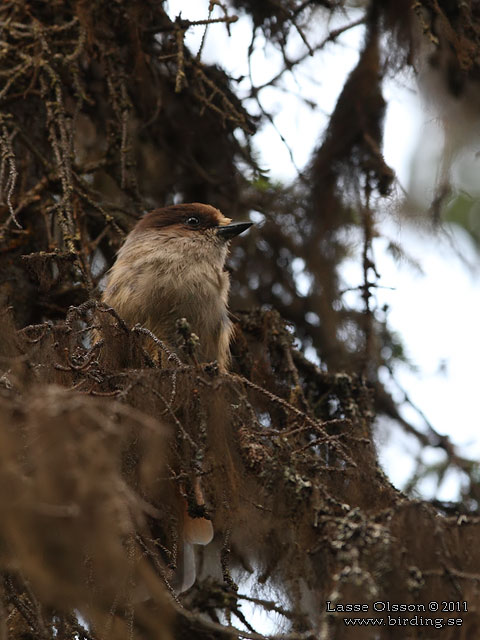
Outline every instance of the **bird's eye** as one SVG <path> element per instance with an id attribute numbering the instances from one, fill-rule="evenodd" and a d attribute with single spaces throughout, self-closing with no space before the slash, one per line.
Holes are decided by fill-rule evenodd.
<path id="1" fill-rule="evenodd" d="M 187 218 L 186 223 L 188 226 L 193 227 L 198 227 L 200 223 L 200 222 L 199 218 L 195 216 L 190 216 L 192 217 Z"/>

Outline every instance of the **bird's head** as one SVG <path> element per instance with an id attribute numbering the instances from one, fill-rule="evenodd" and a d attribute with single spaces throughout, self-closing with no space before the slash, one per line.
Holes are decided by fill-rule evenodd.
<path id="1" fill-rule="evenodd" d="M 231 219 L 226 217 L 217 209 L 210 205 L 197 203 L 179 204 L 153 210 L 142 218 L 134 230 L 140 232 L 149 230 L 154 231 L 160 231 L 172 237 L 193 239 L 203 237 L 215 242 L 225 242 L 242 233 L 253 224 L 249 222 L 242 222 L 234 223 Z"/>
<path id="2" fill-rule="evenodd" d="M 179 252 L 192 251 L 192 256 L 201 256 L 225 259 L 228 248 L 228 243 L 231 239 L 247 230 L 253 224 L 249 222 L 234 222 L 229 218 L 225 217 L 219 210 L 210 205 L 198 203 L 179 204 L 153 210 L 144 216 L 138 223 L 133 232 L 134 236 L 148 234 L 151 238 L 155 237 L 170 250 Z"/>

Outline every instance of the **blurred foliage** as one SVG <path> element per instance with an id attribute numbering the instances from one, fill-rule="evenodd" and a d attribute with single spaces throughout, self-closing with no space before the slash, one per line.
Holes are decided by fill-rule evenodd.
<path id="1" fill-rule="evenodd" d="M 373 294 L 379 278 L 371 246 L 378 233 L 376 212 L 394 192 L 395 176 L 383 157 L 384 80 L 401 69 L 425 69 L 437 79 L 437 103 L 450 99 L 467 113 L 476 113 L 480 62 L 480 11 L 476 2 L 377 0 L 354 3 L 338 0 L 210 1 L 202 20 L 171 16 L 164 1 L 6 0 L 0 4 L 0 222 L 0 305 L 11 309 L 14 325 L 2 339 L 3 469 L 6 489 L 2 504 L 3 638 L 171 637 L 228 638 L 240 636 L 228 623 L 234 614 L 245 625 L 229 566 L 235 564 L 284 594 L 290 609 L 282 610 L 295 639 L 348 637 L 340 617 L 326 616 L 317 604 L 329 598 L 355 602 L 383 596 L 397 602 L 476 598 L 480 560 L 475 544 L 479 519 L 459 512 L 478 510 L 478 469 L 430 426 L 420 432 L 400 416 L 398 405 L 380 383 L 379 372 L 405 360 L 403 345 L 389 330 L 386 309 L 376 309 Z M 233 218 L 261 217 L 265 220 L 231 251 L 232 305 L 239 319 L 233 373 L 222 376 L 213 367 L 160 370 L 144 353 L 139 337 L 117 318 L 98 346 L 89 349 L 84 337 L 110 311 L 97 306 L 102 280 L 126 234 L 147 209 L 179 201 L 209 202 Z M 309 162 L 290 185 L 269 181 L 254 149 L 254 134 L 275 119 L 263 106 L 261 96 L 311 57 L 318 60 L 326 46 L 337 46 L 342 34 L 361 26 L 364 36 L 357 62 L 347 79 Z M 406 499 L 392 488 L 377 465 L 371 439 L 371 420 L 382 413 L 393 418 L 424 447 L 436 447 L 445 453 L 445 464 L 427 470 L 420 460 L 414 484 L 428 472 L 442 479 L 451 467 L 466 478 L 463 505 L 430 505 Z M 175 517 L 165 496 L 202 475 L 219 534 L 214 551 L 218 584 L 189 593 L 182 609 L 167 580 L 176 558 Z M 252 32 L 244 54 L 249 57 L 264 38 L 281 53 L 281 69 L 263 85 L 230 76 L 219 57 L 214 65 L 203 62 L 203 39 L 198 51 L 189 51 L 184 35 L 192 28 L 233 30 L 239 16 L 247 16 Z M 339 267 L 359 249 L 362 272 L 356 309 L 345 304 Z M 131 576 L 150 586 L 153 603 L 135 607 Z M 431 209 L 437 218 L 447 192 L 444 184 Z M 473 612 L 467 636 L 478 636 L 478 612 Z M 86 610 L 92 629 L 82 628 L 75 611 Z M 167 457 L 168 478 L 158 479 L 161 454 Z M 315 349 L 319 369 L 304 357 L 305 348 Z M 118 352 L 132 356 L 130 367 L 120 369 Z M 459 201 L 454 217 L 467 218 L 466 204 Z M 403 257 L 402 246 L 390 244 L 391 253 Z M 292 347 L 292 331 L 299 338 L 300 352 Z M 238 85 L 244 80 L 251 84 L 239 97 Z M 98 503 L 112 509 L 109 523 Z M 98 538 L 100 553 L 86 553 Z M 84 517 L 77 532 L 70 518 Z M 262 599 L 265 610 L 282 608 Z M 290 44 L 299 45 L 299 55 L 293 59 Z M 458 637 L 441 628 L 443 639 Z M 142 440 L 149 428 L 156 436 Z"/>
<path id="2" fill-rule="evenodd" d="M 459 193 L 454 193 L 446 204 L 444 210 L 443 218 L 446 222 L 453 223 L 467 232 L 475 245 L 478 251 L 480 251 L 480 198 L 472 196 L 464 192 Z"/>

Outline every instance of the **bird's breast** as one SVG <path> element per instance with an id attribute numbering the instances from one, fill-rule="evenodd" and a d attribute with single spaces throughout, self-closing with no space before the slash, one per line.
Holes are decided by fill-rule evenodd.
<path id="1" fill-rule="evenodd" d="M 148 299 L 147 322 L 154 333 L 171 344 L 178 344 L 179 338 L 176 322 L 179 318 L 187 318 L 191 331 L 199 337 L 200 341 L 196 357 L 203 362 L 217 360 L 222 363 L 228 359 L 228 347 L 231 330 L 231 323 L 228 316 L 228 306 L 229 278 L 227 273 L 207 263 L 198 262 L 194 265 L 180 265 L 166 270 L 165 264 L 160 265 L 160 271 L 155 278 L 155 286 Z"/>
<path id="2" fill-rule="evenodd" d="M 217 360 L 224 364 L 228 359 L 231 324 L 228 315 L 229 275 L 223 270 L 225 253 L 217 254 L 200 243 L 163 243 L 149 246 L 144 240 L 142 245 L 133 242 L 127 243 L 121 251 L 110 276 L 104 299 L 115 308 L 128 323 L 140 322 L 146 326 L 158 337 L 175 348 L 180 339 L 175 322 L 180 318 L 186 318 L 192 331 L 201 339 L 197 356 L 203 362 Z"/>

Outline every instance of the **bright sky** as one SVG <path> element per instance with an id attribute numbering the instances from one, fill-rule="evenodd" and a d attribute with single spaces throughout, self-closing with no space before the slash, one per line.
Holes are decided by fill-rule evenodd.
<path id="1" fill-rule="evenodd" d="M 407 252 L 422 263 L 423 277 L 408 266 L 395 264 L 385 251 L 386 242 L 381 237 L 374 243 L 374 251 L 382 285 L 393 289 L 379 289 L 378 304 L 388 303 L 391 309 L 389 317 L 390 327 L 402 335 L 410 360 L 420 369 L 417 374 L 403 367 L 397 374 L 398 381 L 439 433 L 450 435 L 465 456 L 478 458 L 480 454 L 479 423 L 476 392 L 478 388 L 476 369 L 480 358 L 480 344 L 473 341 L 480 327 L 480 286 L 478 280 L 479 260 L 468 237 L 459 231 L 452 234 L 452 243 L 458 253 L 476 266 L 476 272 L 467 270 L 447 241 L 423 234 L 419 228 L 400 224 L 399 219 L 387 212 L 380 226 L 381 232 L 401 244 Z M 362 27 L 356 27 L 338 39 L 339 44 L 329 44 L 322 53 L 306 60 L 295 74 L 286 74 L 283 86 L 287 91 L 268 89 L 260 95 L 265 107 L 275 113 L 275 124 L 291 147 L 296 165 L 302 168 L 308 160 L 333 108 L 346 76 L 358 60 L 358 49 L 362 36 Z M 410 79 L 401 77 L 390 81 L 384 91 L 388 106 L 385 127 L 384 159 L 396 170 L 401 186 L 408 188 L 412 153 L 424 126 L 432 127 L 432 114 L 423 111 Z M 235 76 L 248 74 L 246 54 L 251 35 L 249 21 L 243 16 L 231 29 L 232 37 L 228 37 L 224 24 L 211 25 L 202 54 L 205 61 L 219 63 Z M 411 471 L 417 450 L 413 440 L 392 424 L 382 424 L 380 443 L 381 462 L 394 483 L 401 488 Z M 256 146 L 261 155 L 262 166 L 269 170 L 271 178 L 289 180 L 296 175 L 285 145 L 270 124 L 254 137 Z M 265 82 L 277 72 L 281 64 L 280 54 L 259 36 L 252 60 L 252 74 L 256 84 Z M 198 0 L 186 9 L 183 0 L 169 0 L 170 16 L 175 17 L 183 9 L 183 18 L 204 19 L 208 14 L 208 0 Z M 429 482 L 421 484 L 422 493 L 428 498 L 435 493 L 442 499 L 455 499 L 458 495 L 459 477 L 452 474 L 444 479 L 439 491 Z M 358 286 L 361 282 L 360 262 L 346 263 L 343 274 L 347 286 Z M 196 53 L 203 33 L 203 27 L 194 27 L 187 33 L 187 45 Z M 426 449 L 423 453 L 424 462 L 437 462 L 443 459 L 442 451 Z M 424 424 L 417 413 L 405 406 L 404 416 L 421 429 Z M 293 38 L 291 56 L 303 50 L 301 40 Z M 312 109 L 299 96 L 311 99 L 323 109 Z M 348 21 L 343 16 L 329 26 L 334 29 Z M 440 135 L 431 160 L 435 164 L 440 148 Z M 350 20 L 361 14 L 352 12 Z"/>

